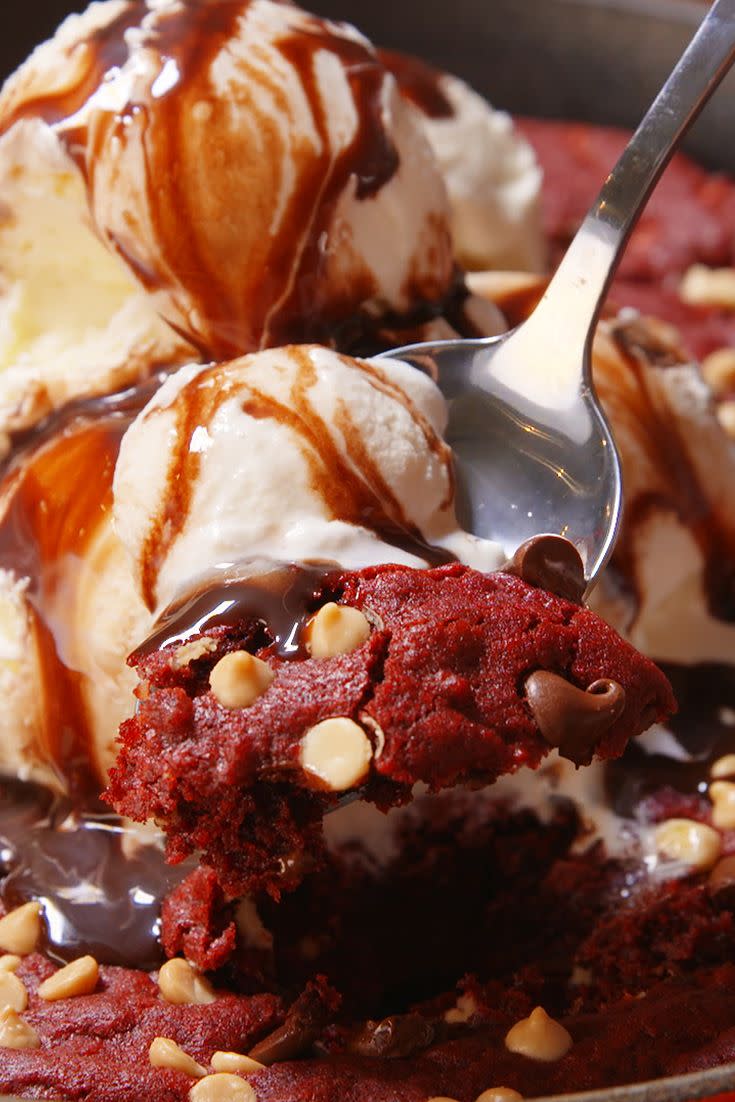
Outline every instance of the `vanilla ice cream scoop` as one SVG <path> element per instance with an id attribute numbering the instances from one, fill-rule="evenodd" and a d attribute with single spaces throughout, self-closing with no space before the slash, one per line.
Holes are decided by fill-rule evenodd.
<path id="1" fill-rule="evenodd" d="M 480 569 L 494 569 L 504 560 L 499 546 L 461 532 L 456 519 L 452 456 L 442 438 L 447 411 L 438 387 L 426 376 L 401 362 L 354 360 L 318 346 L 292 346 L 261 352 L 222 365 L 186 367 L 170 377 L 130 427 L 123 440 L 114 478 L 114 511 L 117 533 L 128 549 L 143 600 L 154 611 L 185 595 L 206 572 L 251 560 L 335 562 L 348 570 L 391 561 L 421 567 L 440 557 L 456 557 Z"/>
<path id="2" fill-rule="evenodd" d="M 164 318 L 209 358 L 221 359 L 287 340 L 330 339 L 344 326 L 357 328 L 382 314 L 405 315 L 424 303 L 442 301 L 454 276 L 445 187 L 419 123 L 367 40 L 346 25 L 331 23 L 274 0 L 109 0 L 65 21 L 54 39 L 37 50 L 5 86 L 0 103 L 0 132 L 8 133 L 29 119 L 43 120 L 86 185 L 93 224 L 104 243 L 124 261 Z"/>
<path id="3" fill-rule="evenodd" d="M 440 169 L 449 194 L 454 251 L 459 262 L 468 271 L 490 269 L 541 271 L 546 267 L 547 253 L 541 218 L 542 170 L 529 143 L 519 134 L 509 114 L 495 109 L 461 79 L 440 71 L 413 57 L 382 49 L 380 57 L 396 76 L 403 95 L 415 108 Z"/>
<path id="4" fill-rule="evenodd" d="M 188 363 L 197 351 L 158 316 L 148 295 L 122 261 L 103 244 L 92 225 L 83 178 L 48 126 L 38 119 L 26 119 L 0 137 L 0 431 L 10 433 L 25 429 L 71 399 L 124 387 L 159 367 Z"/>
<path id="5" fill-rule="evenodd" d="M 220 365 L 182 367 L 157 390 L 149 383 L 130 394 L 88 401 L 62 412 L 17 452 L 0 483 L 0 539 L 4 568 L 0 573 L 0 680 L 6 704 L 0 712 L 0 771 L 61 788 L 102 785 L 114 757 L 117 728 L 133 709 L 135 674 L 126 664 L 127 655 L 152 634 L 158 614 L 171 602 L 199 591 L 213 575 L 248 576 L 277 562 L 328 562 L 348 569 L 389 562 L 420 566 L 452 556 L 480 569 L 493 569 L 503 560 L 499 548 L 463 533 L 456 520 L 451 455 L 442 438 L 447 409 L 438 388 L 428 377 L 400 362 L 354 360 L 319 346 L 293 346 L 260 352 Z"/>
<path id="6" fill-rule="evenodd" d="M 735 445 L 718 423 L 712 396 L 698 369 L 681 354 L 670 327 L 630 314 L 600 327 L 595 348 L 595 380 L 613 424 L 623 463 L 626 503 L 619 540 L 609 569 L 593 599 L 599 611 L 645 653 L 664 663 L 735 663 L 735 512 L 732 495 L 735 484 Z"/>

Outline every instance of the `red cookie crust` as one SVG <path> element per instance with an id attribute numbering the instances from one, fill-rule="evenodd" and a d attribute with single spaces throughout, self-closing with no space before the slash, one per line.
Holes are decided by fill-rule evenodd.
<path id="1" fill-rule="evenodd" d="M 504 1084 L 527 1096 L 602 1087 L 715 1065 L 735 1056 L 735 927 L 731 906 L 721 907 L 708 891 L 705 873 L 650 886 L 636 879 L 636 863 L 607 860 L 598 846 L 580 855 L 570 850 L 579 828 L 568 808 L 543 826 L 530 813 L 489 806 L 485 794 L 444 794 L 405 829 L 399 853 L 380 874 L 344 853 L 279 904 L 261 900 L 262 915 L 274 932 L 273 990 L 281 990 L 299 955 L 304 976 L 326 971 L 329 985 L 348 990 L 342 1006 L 323 978 L 311 984 L 297 1002 L 318 999 L 325 1017 L 304 1050 L 248 1077 L 260 1102 L 423 1102 L 437 1094 L 470 1102 L 491 1086 Z M 41 1035 L 41 1050 L 0 1050 L 0 1089 L 31 1096 L 98 1102 L 185 1102 L 193 1080 L 183 1074 L 150 1067 L 147 1050 L 154 1036 L 171 1037 L 207 1068 L 215 1050 L 247 1051 L 287 1023 L 294 996 L 228 994 L 205 1006 L 172 1006 L 161 999 L 153 976 L 107 967 L 95 994 L 47 1004 L 35 995 L 37 983 L 54 969 L 41 955 L 24 960 L 18 972 L 32 995 L 25 1016 Z M 507 1051 L 503 1040 L 508 1029 L 538 1004 L 566 1025 L 575 1043 L 561 1060 L 545 1064 Z M 332 935 L 334 949 L 304 956 L 304 936 Z M 463 995 L 464 1020 L 445 1020 L 458 995 Z M 210 886 L 201 879 L 191 887 L 209 909 Z M 473 960 L 473 973 L 458 984 L 464 958 Z M 670 801 L 669 814 L 688 810 Z"/>

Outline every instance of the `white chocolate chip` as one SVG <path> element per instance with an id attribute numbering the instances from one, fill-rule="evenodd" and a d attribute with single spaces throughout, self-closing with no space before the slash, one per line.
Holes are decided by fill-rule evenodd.
<path id="1" fill-rule="evenodd" d="M 21 957 L 14 954 L 5 954 L 0 957 L 0 971 L 15 972 L 21 963 Z"/>
<path id="2" fill-rule="evenodd" d="M 26 1009 L 28 1004 L 28 993 L 22 981 L 12 971 L 1 971 L 0 976 L 0 1009 L 9 1008 L 20 1013 Z"/>
<path id="3" fill-rule="evenodd" d="M 654 839 L 657 852 L 667 858 L 687 864 L 696 869 L 705 870 L 711 868 L 719 858 L 722 846 L 720 834 L 711 827 L 693 820 L 673 818 L 662 823 L 655 830 Z"/>
<path id="4" fill-rule="evenodd" d="M 710 768 L 710 775 L 712 779 L 724 779 L 735 778 L 735 754 L 726 754 L 715 761 Z"/>
<path id="5" fill-rule="evenodd" d="M 30 954 L 36 949 L 41 933 L 40 903 L 31 901 L 11 911 L 0 920 L 0 948 L 8 953 L 24 956 Z"/>
<path id="6" fill-rule="evenodd" d="M 371 629 L 370 624 L 365 615 L 358 609 L 330 602 L 321 608 L 309 622 L 305 630 L 305 640 L 308 651 L 314 658 L 325 659 L 353 652 L 369 638 Z"/>
<path id="7" fill-rule="evenodd" d="M 215 665 L 210 674 L 210 686 L 213 694 L 219 703 L 228 710 L 238 710 L 250 707 L 271 685 L 275 676 L 268 664 L 245 651 L 238 651 L 226 655 Z"/>
<path id="8" fill-rule="evenodd" d="M 520 1021 L 510 1029 L 505 1039 L 505 1045 L 508 1050 L 538 1061 L 556 1061 L 562 1058 L 572 1046 L 573 1042 L 570 1034 L 560 1023 L 550 1017 L 542 1007 L 536 1007 L 529 1017 Z"/>
<path id="9" fill-rule="evenodd" d="M 300 753 L 301 764 L 304 771 L 317 780 L 326 788 L 333 791 L 344 791 L 357 786 L 364 781 L 368 773 L 373 752 L 371 743 L 363 729 L 350 718 L 339 717 L 325 720 L 317 724 L 306 733 L 301 742 Z"/>
<path id="10" fill-rule="evenodd" d="M 264 1069 L 265 1065 L 244 1054 L 226 1051 L 217 1051 L 212 1056 L 210 1063 L 215 1072 L 228 1073 L 239 1075 L 251 1074 Z"/>
<path id="11" fill-rule="evenodd" d="M 717 408 L 717 416 L 720 424 L 729 437 L 735 439 L 735 400 L 728 400 L 719 404 Z"/>
<path id="12" fill-rule="evenodd" d="M 491 1088 L 481 1093 L 476 1100 L 476 1102 L 522 1102 L 523 1096 L 513 1089 L 504 1087 Z"/>
<path id="13" fill-rule="evenodd" d="M 735 391 L 735 348 L 725 348 L 715 350 L 705 357 L 701 365 L 701 371 L 705 380 L 715 395 L 723 395 L 731 391 Z"/>
<path id="14" fill-rule="evenodd" d="M 217 641 L 205 636 L 182 645 L 175 651 L 172 663 L 174 669 L 181 669 L 186 667 L 195 661 L 209 654 L 214 653 L 217 649 Z"/>
<path id="15" fill-rule="evenodd" d="M 735 783 L 724 781 L 714 781 L 709 788 L 709 796 L 713 804 L 712 819 L 713 825 L 720 830 L 729 830 L 735 828 Z"/>
<path id="16" fill-rule="evenodd" d="M 194 1085 L 189 1092 L 190 1102 L 257 1102 L 257 1096 L 252 1086 L 242 1078 L 228 1073 L 215 1073 L 204 1078 Z"/>
<path id="17" fill-rule="evenodd" d="M 735 310 L 735 268 L 709 268 L 701 264 L 695 264 L 690 267 L 683 276 L 679 289 L 680 299 L 691 305 L 709 306 Z"/>
<path id="18" fill-rule="evenodd" d="M 195 1078 L 202 1078 L 207 1075 L 206 1069 L 200 1065 L 173 1040 L 165 1037 L 155 1037 L 149 1048 L 149 1060 L 152 1066 L 160 1068 L 170 1068 Z"/>
<path id="19" fill-rule="evenodd" d="M 159 969 L 158 982 L 160 993 L 164 1000 L 174 1005 L 202 1005 L 214 1002 L 216 998 L 215 992 L 208 981 L 202 976 L 183 958 L 172 958 Z"/>
<path id="20" fill-rule="evenodd" d="M 10 1007 L 0 1010 L 0 1048 L 17 1049 L 35 1049 L 40 1047 L 40 1039 L 35 1029 Z"/>
<path id="21" fill-rule="evenodd" d="M 460 996 L 456 1002 L 456 1006 L 445 1012 L 444 1019 L 448 1024 L 456 1024 L 468 1022 L 472 1016 L 477 1013 L 478 1007 L 475 999 L 471 994 L 467 993 Z"/>
<path id="22" fill-rule="evenodd" d="M 96 987 L 99 977 L 99 965 L 94 957 L 87 955 L 72 962 L 59 970 L 40 985 L 37 994 L 46 1001 L 54 1001 L 91 994 Z"/>

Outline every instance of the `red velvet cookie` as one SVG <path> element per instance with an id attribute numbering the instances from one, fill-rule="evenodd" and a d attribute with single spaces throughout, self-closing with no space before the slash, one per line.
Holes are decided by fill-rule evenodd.
<path id="1" fill-rule="evenodd" d="M 118 811 L 135 819 L 154 818 L 166 832 L 173 862 L 199 849 L 231 895 L 266 889 L 276 894 L 297 884 L 321 852 L 321 818 L 346 796 L 358 794 L 384 808 L 407 801 L 417 781 L 435 790 L 459 783 L 489 782 L 524 765 L 536 766 L 553 746 L 578 764 L 619 755 L 629 739 L 676 709 L 666 677 L 590 611 L 506 573 L 484 575 L 458 564 L 431 570 L 387 566 L 323 577 L 314 584 L 284 648 L 283 632 L 251 611 L 137 657 L 140 703 L 137 714 L 121 726 L 121 749 L 106 797 Z M 285 581 L 284 602 L 300 571 L 292 566 L 278 572 Z"/>

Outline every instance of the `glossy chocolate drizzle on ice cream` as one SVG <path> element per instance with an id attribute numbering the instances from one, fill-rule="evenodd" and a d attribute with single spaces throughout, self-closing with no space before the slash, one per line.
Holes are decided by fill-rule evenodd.
<path id="1" fill-rule="evenodd" d="M 623 522 L 611 565 L 623 589 L 630 591 L 636 605 L 640 603 L 637 566 L 639 534 L 651 516 L 674 514 L 694 537 L 704 558 L 703 580 L 708 610 L 714 618 L 735 623 L 735 512 L 732 507 L 731 487 L 722 489 L 727 470 L 733 469 L 732 448 L 714 420 L 697 432 L 690 403 L 680 410 L 667 387 L 667 375 L 687 362 L 655 322 L 645 319 L 610 324 L 614 352 L 611 357 L 608 346 L 599 340 L 595 349 L 595 380 L 621 446 L 626 494 Z"/>
<path id="2" fill-rule="evenodd" d="M 388 115 L 392 79 L 368 42 L 347 28 L 282 5 L 258 0 L 183 0 L 155 10 L 139 0 L 129 0 L 118 14 L 67 49 L 66 77 L 49 90 L 46 80 L 16 82 L 0 106 L 0 134 L 21 118 L 40 118 L 51 125 L 85 175 L 97 229 L 149 291 L 164 294 L 166 318 L 209 358 L 222 359 L 266 346 L 310 339 L 327 341 L 370 303 L 369 315 L 391 308 L 371 267 L 362 261 L 347 217 L 336 219 L 337 207 L 347 195 L 358 202 L 374 199 L 399 170 L 399 156 Z M 450 290 L 452 266 L 448 227 L 443 210 L 430 214 L 423 236 L 436 247 L 415 243 L 424 260 L 406 272 L 402 294 L 409 308 L 442 299 Z M 352 101 L 342 120 L 324 81 L 335 81 L 336 67 Z M 124 104 L 113 99 L 120 71 L 131 71 Z M 226 88 L 219 83 L 222 65 L 233 69 Z M 301 144 L 287 137 L 305 131 Z M 115 207 L 125 205 L 125 216 L 118 219 Z M 348 117 L 354 130 L 344 137 Z M 293 10 L 293 19 L 274 13 Z"/>
<path id="3" fill-rule="evenodd" d="M 443 73 L 417 57 L 392 50 L 380 49 L 378 55 L 383 64 L 393 73 L 404 96 L 430 118 L 452 118 L 456 111 L 442 86 Z"/>
<path id="4" fill-rule="evenodd" d="M 147 410 L 143 420 L 151 420 L 173 409 L 174 423 L 168 438 L 169 457 L 160 505 L 150 516 L 137 562 L 143 598 L 151 611 L 159 605 L 158 582 L 163 563 L 189 521 L 203 463 L 203 452 L 193 446 L 194 434 L 208 429 L 225 402 L 237 401 L 245 415 L 257 421 L 271 421 L 297 441 L 311 490 L 330 518 L 376 532 L 388 544 L 410 552 L 434 566 L 454 559 L 450 553 L 429 545 L 407 515 L 404 506 L 373 457 L 346 401 L 337 400 L 333 424 L 328 424 L 312 393 L 319 376 L 308 348 L 294 346 L 283 350 L 282 356 L 295 366 L 295 376 L 286 401 L 249 379 L 256 358 L 205 368 L 180 389 L 168 405 Z M 376 392 L 406 410 L 421 437 L 428 456 L 435 458 L 444 475 L 446 490 L 437 510 L 449 509 L 454 499 L 455 485 L 452 452 L 403 390 L 378 364 L 361 361 L 345 361 Z M 335 428 L 344 444 L 336 444 Z"/>
<path id="5" fill-rule="evenodd" d="M 42 751 L 71 794 L 97 793 L 100 779 L 95 769 L 94 741 L 82 695 L 81 674 L 65 662 L 68 625 L 49 613 L 62 581 L 62 569 L 83 570 L 85 554 L 100 526 L 106 521 L 112 506 L 112 478 L 122 435 L 160 381 L 155 378 L 114 396 L 72 402 L 20 439 L 4 470 L 0 484 L 0 558 L 3 568 L 28 581 L 24 595 L 31 626 L 31 637 L 37 649 L 42 683 L 38 688 L 42 704 Z"/>

